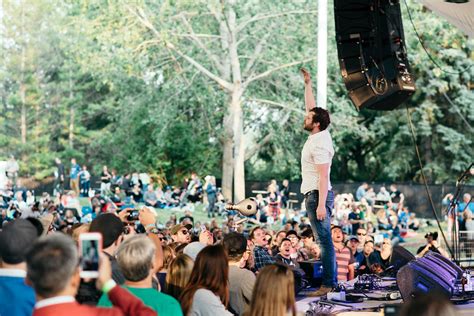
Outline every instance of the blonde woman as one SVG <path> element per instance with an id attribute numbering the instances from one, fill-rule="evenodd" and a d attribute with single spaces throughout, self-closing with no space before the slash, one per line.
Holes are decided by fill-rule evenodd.
<path id="1" fill-rule="evenodd" d="M 166 277 L 169 265 L 176 256 L 174 251 L 170 246 L 166 245 L 162 246 L 163 252 L 163 266 L 156 276 L 157 276 L 159 282 L 160 288 L 162 292 L 165 287 Z"/>
<path id="2" fill-rule="evenodd" d="M 294 279 L 292 269 L 286 266 L 277 264 L 275 265 L 268 265 L 261 269 L 258 275 L 249 310 L 244 314 L 247 316 L 265 316 L 269 315 L 276 316 L 285 316 L 289 315 L 296 316 L 294 284 Z"/>
<path id="3" fill-rule="evenodd" d="M 184 254 L 181 254 L 174 258 L 169 265 L 166 276 L 166 282 L 164 288 L 164 292 L 178 299 L 180 296 L 184 288 L 187 284 L 191 275 L 194 263 L 192 259 L 188 256 Z"/>

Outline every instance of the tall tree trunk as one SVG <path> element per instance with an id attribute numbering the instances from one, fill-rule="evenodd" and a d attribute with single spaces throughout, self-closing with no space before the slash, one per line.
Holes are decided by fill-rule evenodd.
<path id="1" fill-rule="evenodd" d="M 222 173 L 222 191 L 225 198 L 230 200 L 233 196 L 233 190 L 232 190 L 234 166 L 233 159 L 233 141 L 232 118 L 232 114 L 229 112 L 227 112 L 224 119 L 224 124 L 225 128 L 224 132 L 223 147 Z"/>
<path id="2" fill-rule="evenodd" d="M 234 9 L 235 0 L 230 0 L 229 3 L 227 17 L 230 38 L 229 45 L 229 53 L 233 85 L 232 96 L 231 94 L 230 112 L 232 116 L 233 140 L 233 166 L 234 170 L 233 174 L 234 178 L 234 201 L 239 202 L 245 198 L 245 171 L 244 169 L 245 153 L 243 117 L 242 111 L 241 100 L 244 90 L 242 83 L 241 67 L 239 57 L 237 43 L 237 30 L 236 13 Z"/>
<path id="3" fill-rule="evenodd" d="M 231 94 L 229 91 L 229 100 L 226 107 L 227 109 L 223 120 L 224 126 L 224 136 L 222 142 L 223 149 L 222 166 L 222 192 L 225 198 L 229 200 L 233 199 L 233 178 L 234 174 L 233 141 L 232 114 L 228 106 L 231 102 Z M 221 55 L 222 65 L 222 71 L 221 75 L 226 81 L 231 82 L 231 70 L 230 59 L 227 53 L 228 51 L 230 40 L 230 34 L 226 23 L 226 19 L 219 17 L 220 25 L 221 45 L 223 54 Z"/>
<path id="4" fill-rule="evenodd" d="M 234 199 L 237 203 L 245 198 L 245 172 L 244 168 L 245 156 L 245 149 L 243 127 L 243 119 L 241 103 L 241 98 L 242 92 L 240 88 L 240 85 L 236 85 L 236 90 L 232 96 L 231 108 L 231 112 L 233 116 L 233 124 L 234 162 L 233 166 L 234 168 Z"/>
<path id="5" fill-rule="evenodd" d="M 26 118 L 27 113 L 26 104 L 26 89 L 25 84 L 22 79 L 20 86 L 21 110 L 21 116 L 20 120 L 21 134 L 21 142 L 22 144 L 26 144 L 27 125 Z"/>
<path id="6" fill-rule="evenodd" d="M 26 47 L 26 40 L 22 43 L 21 56 L 21 65 L 20 63 L 21 71 L 20 93 L 21 105 L 21 115 L 20 119 L 21 137 L 21 143 L 26 144 L 27 125 L 26 120 L 27 111 L 26 106 L 26 86 L 25 81 Z M 22 34 L 25 34 L 24 29 L 24 25 L 25 21 L 24 17 L 25 15 L 23 6 L 22 5 L 21 14 L 21 30 Z"/>
<path id="7" fill-rule="evenodd" d="M 75 113 L 73 101 L 73 87 L 72 76 L 72 72 L 70 69 L 69 74 L 69 100 L 70 112 L 69 133 L 68 138 L 69 144 L 69 146 L 72 150 L 74 147 L 74 125 Z"/>

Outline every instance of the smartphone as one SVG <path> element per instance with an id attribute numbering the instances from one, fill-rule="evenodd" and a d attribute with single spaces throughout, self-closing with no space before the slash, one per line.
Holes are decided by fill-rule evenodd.
<path id="1" fill-rule="evenodd" d="M 139 219 L 139 211 L 135 209 L 131 210 L 129 210 L 129 215 L 128 213 L 126 220 L 127 218 L 127 221 L 131 222 L 138 221 Z"/>
<path id="2" fill-rule="evenodd" d="M 383 242 L 384 236 L 383 234 L 376 234 L 374 237 L 374 243 L 377 244 L 381 244 Z"/>
<path id="3" fill-rule="evenodd" d="M 98 272 L 99 268 L 99 255 L 102 250 L 102 235 L 99 233 L 83 233 L 79 235 L 79 248 L 81 256 L 81 269 L 80 276 L 83 278 L 97 278 L 99 274 Z"/>

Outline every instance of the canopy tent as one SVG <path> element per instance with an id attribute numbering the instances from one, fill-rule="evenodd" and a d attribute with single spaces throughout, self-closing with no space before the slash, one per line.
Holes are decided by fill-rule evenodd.
<path id="1" fill-rule="evenodd" d="M 470 38 L 474 38 L 474 0 L 464 3 L 451 3 L 444 0 L 419 0 L 424 6 L 441 16 L 464 32 Z"/>

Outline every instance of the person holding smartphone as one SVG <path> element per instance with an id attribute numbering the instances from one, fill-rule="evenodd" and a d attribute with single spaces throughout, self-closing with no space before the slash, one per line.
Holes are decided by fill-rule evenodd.
<path id="1" fill-rule="evenodd" d="M 39 240 L 26 255 L 27 273 L 27 282 L 34 288 L 37 301 L 33 312 L 34 316 L 50 316 L 100 315 L 114 316 L 129 315 L 156 315 L 155 311 L 145 305 L 128 291 L 120 287 L 113 281 L 110 262 L 104 254 L 100 253 L 100 260 L 96 283 L 98 289 L 107 294 L 114 307 L 110 309 L 106 309 L 78 304 L 74 297 L 79 287 L 81 267 L 76 264 L 79 260 L 79 255 L 75 242 L 66 235 L 55 233 Z"/>

